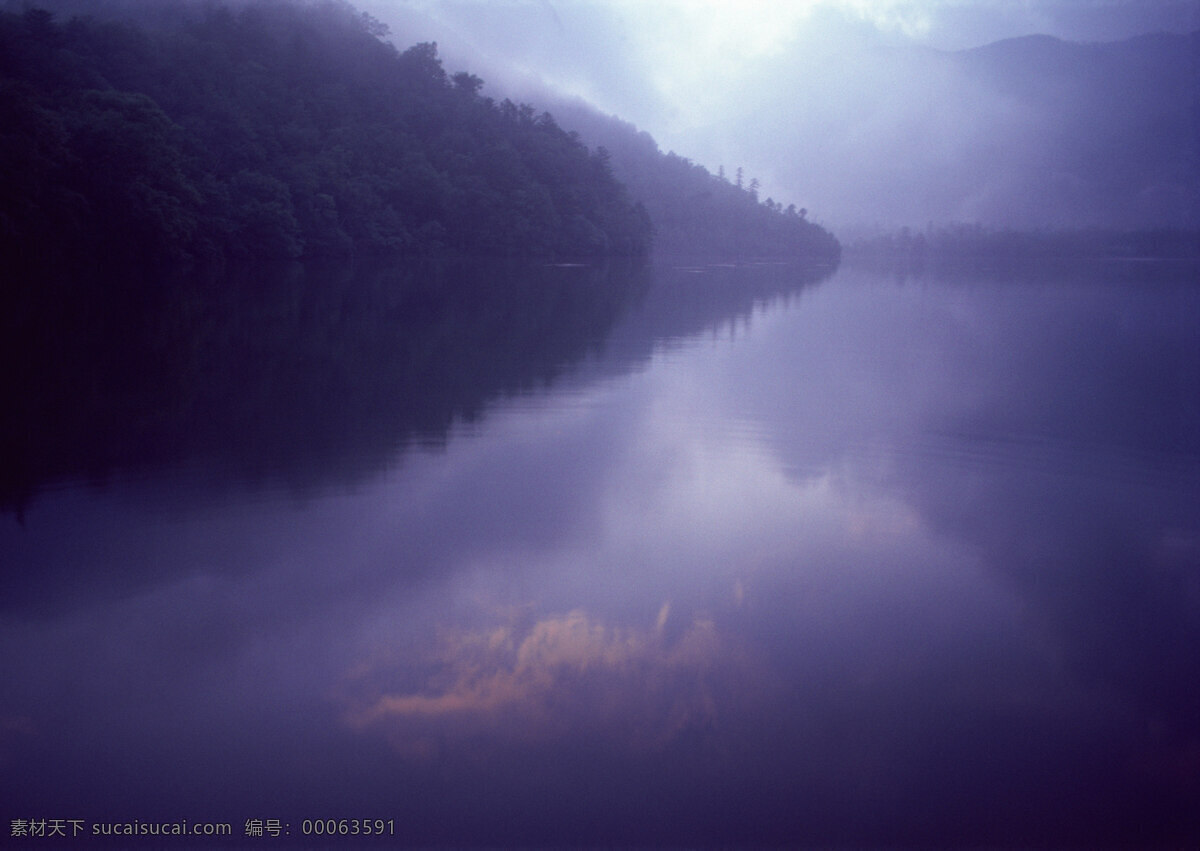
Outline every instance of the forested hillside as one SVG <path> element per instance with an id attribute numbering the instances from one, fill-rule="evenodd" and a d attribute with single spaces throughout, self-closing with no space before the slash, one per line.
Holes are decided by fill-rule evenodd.
<path id="1" fill-rule="evenodd" d="M 607 161 L 532 107 L 480 97 L 480 78 L 445 72 L 432 43 L 399 50 L 385 40 L 385 27 L 344 3 L 152 6 L 152 20 L 61 19 L 42 9 L 0 14 L 0 157 L 6 173 L 0 203 L 0 246 L 6 255 L 36 263 L 49 256 L 80 260 L 338 256 L 439 250 L 510 255 L 640 254 L 649 250 L 652 230 L 648 216 L 613 176 Z"/>
<path id="2" fill-rule="evenodd" d="M 386 26 L 342 1 L 96 5 L 106 17 L 77 16 L 78 4 L 48 2 L 56 8 L 0 12 L 0 156 L 7 173 L 0 195 L 0 248 L 18 261 L 183 260 L 338 257 L 441 252 L 517 256 L 639 255 L 649 252 L 656 232 L 665 250 L 830 259 L 838 253 L 837 241 L 798 210 L 759 199 L 752 185 L 737 186 L 674 154 L 662 155 L 649 137 L 614 119 L 588 143 L 533 106 L 484 97 L 480 77 L 445 70 L 432 42 L 400 50 L 389 41 Z M 596 126 L 583 111 L 574 117 Z"/>
<path id="3" fill-rule="evenodd" d="M 656 228 L 655 243 L 660 251 L 683 254 L 702 253 L 728 257 L 745 256 L 801 257 L 829 261 L 839 257 L 839 242 L 829 231 L 808 219 L 808 210 L 761 195 L 757 178 L 735 167 L 715 173 L 674 152 L 663 153 L 651 135 L 616 117 L 603 115 L 582 101 L 568 101 L 551 99 L 548 106 L 566 126 L 578 131 L 585 142 L 602 148 L 609 154 L 614 173 L 646 207 Z"/>

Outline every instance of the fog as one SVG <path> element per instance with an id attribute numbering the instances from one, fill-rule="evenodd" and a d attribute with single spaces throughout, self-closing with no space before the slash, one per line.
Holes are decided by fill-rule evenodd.
<path id="1" fill-rule="evenodd" d="M 714 0 L 552 2 L 548 0 L 366 0 L 358 5 L 388 24 L 398 46 L 435 40 L 447 67 L 483 76 L 488 95 L 521 99 L 550 110 L 563 98 L 578 98 L 651 134 L 662 148 L 731 175 L 739 166 L 762 183 L 762 195 L 806 207 L 816 219 L 840 230 L 960 221 L 1020 227 L 1147 227 L 1200 225 L 1196 130 L 1195 40 L 1184 36 L 1200 28 L 1200 13 L 1192 2 L 1126 0 L 1009 2 L 821 0 L 787 2 Z M 1155 32 L 1171 38 L 1127 40 Z"/>

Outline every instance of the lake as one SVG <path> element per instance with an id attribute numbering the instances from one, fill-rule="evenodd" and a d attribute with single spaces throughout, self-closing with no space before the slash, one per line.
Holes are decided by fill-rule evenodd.
<path id="1" fill-rule="evenodd" d="M 649 267 L 523 267 L 503 264 L 262 271 L 217 281 L 50 283 L 7 312 L 4 398 L 0 530 L 0 808 L 6 821 L 56 822 L 89 837 L 107 823 L 224 822 L 246 844 L 324 843 L 330 830 L 401 844 L 1180 844 L 1200 838 L 1200 289 L 1195 267 L 1136 261 L 974 269 L 938 275 L 662 260 Z"/>

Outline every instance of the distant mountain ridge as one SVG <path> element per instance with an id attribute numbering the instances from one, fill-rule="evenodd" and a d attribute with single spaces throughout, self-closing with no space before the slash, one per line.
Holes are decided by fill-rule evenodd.
<path id="1" fill-rule="evenodd" d="M 1012 223 L 1023 218 L 1042 224 L 1068 223 L 1127 226 L 1200 225 L 1200 31 L 1189 35 L 1151 34 L 1111 43 L 1081 44 L 1040 36 L 1010 39 L 952 55 L 950 59 L 981 84 L 1019 102 L 1029 113 L 1021 124 L 1037 132 L 1013 154 L 1022 157 L 1026 175 L 1013 192 L 997 193 L 990 208 Z"/>
<path id="2" fill-rule="evenodd" d="M 1043 35 L 1012 38 L 965 50 L 948 51 L 922 47 L 806 43 L 775 59 L 762 76 L 799 82 L 785 99 L 767 90 L 748 90 L 740 112 L 715 117 L 706 132 L 715 138 L 744 137 L 746 161 L 771 164 L 770 183 L 784 187 L 838 226 L 839 235 L 850 236 L 848 225 L 921 228 L 958 222 L 1021 229 L 1098 227 L 1128 229 L 1200 227 L 1200 31 L 1189 34 L 1148 34 L 1116 42 L 1074 43 Z"/>

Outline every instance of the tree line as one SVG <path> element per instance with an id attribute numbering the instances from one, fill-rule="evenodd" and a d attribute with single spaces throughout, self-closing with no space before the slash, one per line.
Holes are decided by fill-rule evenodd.
<path id="1" fill-rule="evenodd" d="M 1200 231 L 1183 228 L 1151 228 L 1134 230 L 1094 227 L 1057 229 L 1021 229 L 992 227 L 977 223 L 952 223 L 935 226 L 931 222 L 923 231 L 906 227 L 854 240 L 848 249 L 858 256 L 895 259 L 916 262 L 929 258 L 974 258 L 978 259 L 1020 257 L 1031 258 L 1191 258 L 1200 257 Z"/>
<path id="2" fill-rule="evenodd" d="M 731 180 L 720 166 L 716 174 L 674 151 L 663 152 L 650 134 L 619 118 L 603 115 L 580 101 L 561 101 L 553 107 L 563 122 L 578 130 L 587 143 L 602 146 L 609 155 L 615 175 L 627 185 L 632 195 L 643 202 L 655 226 L 655 250 L 680 255 L 700 254 L 727 258 L 767 257 L 836 263 L 842 250 L 836 236 L 809 218 L 807 210 L 769 198 L 760 199 L 760 185 L 756 178 L 745 179 L 744 170 L 739 167 Z"/>

